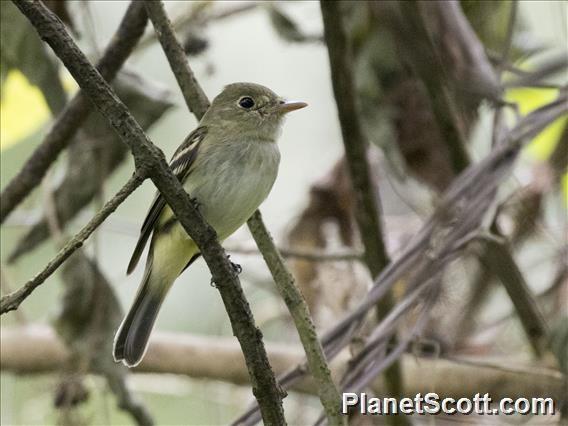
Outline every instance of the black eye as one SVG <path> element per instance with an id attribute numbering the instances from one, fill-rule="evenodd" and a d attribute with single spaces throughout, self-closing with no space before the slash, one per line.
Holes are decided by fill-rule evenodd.
<path id="1" fill-rule="evenodd" d="M 254 100 L 250 97 L 244 97 L 239 100 L 239 105 L 243 108 L 248 109 L 252 108 L 255 104 Z"/>

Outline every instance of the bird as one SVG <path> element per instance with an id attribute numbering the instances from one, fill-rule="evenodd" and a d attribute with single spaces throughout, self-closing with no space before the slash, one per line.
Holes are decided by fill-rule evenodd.
<path id="1" fill-rule="evenodd" d="M 234 83 L 226 86 L 214 100 L 195 128 L 176 150 L 169 164 L 172 171 L 196 205 L 206 222 L 214 228 L 221 243 L 248 220 L 268 195 L 276 179 L 280 160 L 280 154 L 277 143 L 286 114 L 308 106 L 303 102 L 287 101 L 268 88 L 254 83 Z M 138 365 L 144 357 L 151 332 L 161 306 L 169 290 L 178 276 L 200 256 L 199 248 L 183 228 L 161 194 L 157 192 L 141 227 L 140 235 L 127 268 L 127 275 L 135 269 L 148 242 L 149 247 L 144 274 L 133 302 L 115 335 L 113 347 L 113 359 L 130 367 Z"/>

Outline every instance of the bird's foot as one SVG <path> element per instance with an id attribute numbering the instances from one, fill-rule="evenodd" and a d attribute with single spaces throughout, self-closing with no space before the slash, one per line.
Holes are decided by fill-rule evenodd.
<path id="1" fill-rule="evenodd" d="M 238 275 L 243 272 L 241 271 L 243 270 L 240 264 L 235 263 L 231 261 L 230 260 L 230 255 L 227 255 L 227 259 L 228 259 L 232 267 L 234 272 Z"/>
<path id="2" fill-rule="evenodd" d="M 191 197 L 190 196 L 190 200 L 193 206 L 196 210 L 200 211 L 201 204 L 198 200 L 197 198 Z"/>
<path id="3" fill-rule="evenodd" d="M 234 272 L 238 275 L 242 272 L 243 268 L 238 264 L 231 261 L 230 260 L 230 255 L 227 255 L 227 259 L 228 259 L 232 268 Z M 213 278 L 211 278 L 210 284 L 213 288 L 217 288 L 217 286 Z"/>
<path id="4" fill-rule="evenodd" d="M 239 275 L 242 271 L 243 270 L 240 264 L 235 264 L 237 263 L 230 262 L 233 269 L 236 274 Z"/>

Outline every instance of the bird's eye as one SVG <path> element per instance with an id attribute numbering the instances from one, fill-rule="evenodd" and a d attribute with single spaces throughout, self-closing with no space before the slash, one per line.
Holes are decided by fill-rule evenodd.
<path id="1" fill-rule="evenodd" d="M 243 108 L 248 109 L 252 108 L 255 104 L 254 100 L 250 97 L 244 97 L 240 99 L 238 103 Z"/>

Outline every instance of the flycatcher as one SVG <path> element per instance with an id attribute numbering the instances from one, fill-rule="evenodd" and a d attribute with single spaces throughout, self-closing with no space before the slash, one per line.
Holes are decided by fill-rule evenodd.
<path id="1" fill-rule="evenodd" d="M 280 154 L 276 143 L 285 114 L 308 105 L 302 102 L 287 102 L 266 87 L 250 83 L 235 83 L 227 86 L 214 100 L 194 131 L 187 137 L 174 154 L 170 164 L 172 170 L 191 197 L 195 199 L 204 218 L 216 231 L 221 242 L 245 223 L 268 195 L 277 176 Z M 162 196 L 158 192 L 141 227 L 141 233 L 127 269 L 128 275 L 134 270 L 149 239 L 150 243 L 144 275 L 133 304 L 115 335 L 113 353 L 114 359 L 130 367 L 136 366 L 142 359 L 147 348 L 149 337 L 160 307 L 168 291 L 177 277 L 200 256 L 199 249 L 180 224 Z"/>

